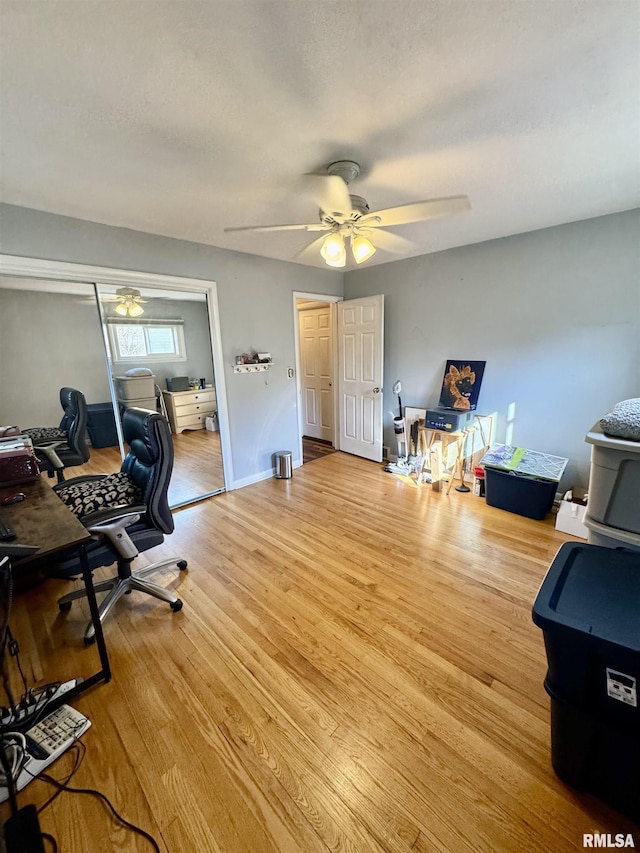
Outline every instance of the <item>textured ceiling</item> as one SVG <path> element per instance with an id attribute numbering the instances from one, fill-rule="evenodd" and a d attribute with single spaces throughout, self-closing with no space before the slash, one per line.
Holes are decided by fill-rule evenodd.
<path id="1" fill-rule="evenodd" d="M 640 93 L 638 0 L 367 0 L 200 0 L 0 0 L 2 39 L 0 116 L 2 127 L 1 173 L 3 201 L 22 206 L 287 260 L 318 235 L 296 232 L 224 234 L 225 226 L 315 222 L 319 213 L 302 177 L 336 159 L 351 158 L 362 164 L 362 175 L 349 189 L 367 199 L 372 210 L 448 195 L 468 194 L 473 210 L 449 219 L 397 227 L 393 231 L 413 241 L 411 256 L 633 208 L 639 205 Z M 368 264 L 392 261 L 396 256 L 379 250 Z"/>

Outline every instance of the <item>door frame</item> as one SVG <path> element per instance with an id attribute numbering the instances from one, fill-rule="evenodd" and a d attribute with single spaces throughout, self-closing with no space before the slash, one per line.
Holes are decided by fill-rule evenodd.
<path id="1" fill-rule="evenodd" d="M 343 296 L 331 296 L 324 294 L 293 291 L 294 337 L 296 368 L 295 376 L 296 382 L 296 403 L 298 426 L 298 456 L 302 465 L 304 460 L 302 443 L 303 431 L 303 418 L 301 374 L 302 364 L 300 346 L 298 300 L 306 300 L 330 305 L 332 341 L 332 366 L 333 418 L 333 447 L 339 451 L 339 421 L 340 415 L 337 405 L 337 384 L 335 379 L 338 362 L 337 343 L 337 317 L 336 304 L 345 300 Z"/>
<path id="2" fill-rule="evenodd" d="M 102 284 L 183 291 L 198 291 L 207 294 L 209 332 L 211 341 L 215 379 L 225 490 L 231 490 L 234 483 L 225 379 L 216 281 L 120 269 L 10 255 L 0 253 L 0 275 L 94 284 Z"/>

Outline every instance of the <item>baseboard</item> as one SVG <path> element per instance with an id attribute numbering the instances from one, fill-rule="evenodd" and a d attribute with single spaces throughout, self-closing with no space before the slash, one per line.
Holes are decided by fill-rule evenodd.
<path id="1" fill-rule="evenodd" d="M 274 477 L 274 469 L 271 467 L 268 469 L 238 480 L 234 480 L 231 486 L 227 486 L 226 489 L 228 491 L 242 488 Z M 295 469 L 302 467 L 302 461 L 299 459 L 293 461 L 292 468 Z"/>

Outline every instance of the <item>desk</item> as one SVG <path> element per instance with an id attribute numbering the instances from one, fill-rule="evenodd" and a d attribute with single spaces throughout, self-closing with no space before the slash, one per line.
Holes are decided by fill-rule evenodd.
<path id="1" fill-rule="evenodd" d="M 464 430 L 455 432 L 447 432 L 441 429 L 437 429 L 420 426 L 419 431 L 421 444 L 426 448 L 423 463 L 423 469 L 429 458 L 431 449 L 437 436 L 442 436 L 439 440 L 446 439 L 446 443 L 442 449 L 446 455 L 449 444 L 456 444 L 456 459 L 448 480 L 447 495 L 450 493 L 451 487 L 456 477 L 456 471 L 459 470 L 461 486 L 464 484 L 464 453 L 467 437 L 474 433 L 475 427 L 470 427 Z M 432 486 L 435 490 L 439 490 L 442 479 L 442 475 L 449 466 L 444 463 L 441 457 L 437 463 L 437 470 L 432 472 Z"/>
<path id="2" fill-rule="evenodd" d="M 10 557 L 14 574 L 24 567 L 33 564 L 62 551 L 75 548 L 80 555 L 83 579 L 96 636 L 96 643 L 100 659 L 101 669 L 81 682 L 63 696 L 66 702 L 96 684 L 111 679 L 110 666 L 99 615 L 91 571 L 88 566 L 84 545 L 93 538 L 84 526 L 44 481 L 41 477 L 36 482 L 0 489 L 0 500 L 10 494 L 22 491 L 26 496 L 25 501 L 2 508 L 16 534 L 16 540 L 8 544 L 34 545 L 40 547 L 37 552 L 22 558 Z"/>

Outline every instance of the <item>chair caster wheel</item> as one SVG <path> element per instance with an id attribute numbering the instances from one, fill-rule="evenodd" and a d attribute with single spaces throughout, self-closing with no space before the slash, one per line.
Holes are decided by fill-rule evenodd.
<path id="1" fill-rule="evenodd" d="M 186 560 L 181 560 L 177 562 L 177 567 L 182 571 L 186 570 L 188 565 Z"/>
<path id="2" fill-rule="evenodd" d="M 70 602 L 59 602 L 59 610 L 62 611 L 67 611 L 71 609 L 71 604 L 73 604 L 69 601 Z"/>
<path id="3" fill-rule="evenodd" d="M 183 601 L 179 599 L 174 602 L 170 603 L 170 607 L 174 613 L 182 609 L 183 605 Z"/>
<path id="4" fill-rule="evenodd" d="M 93 637 L 86 637 L 84 638 L 84 642 L 85 648 L 94 644 L 96 640 L 95 635 L 91 636 Z"/>

